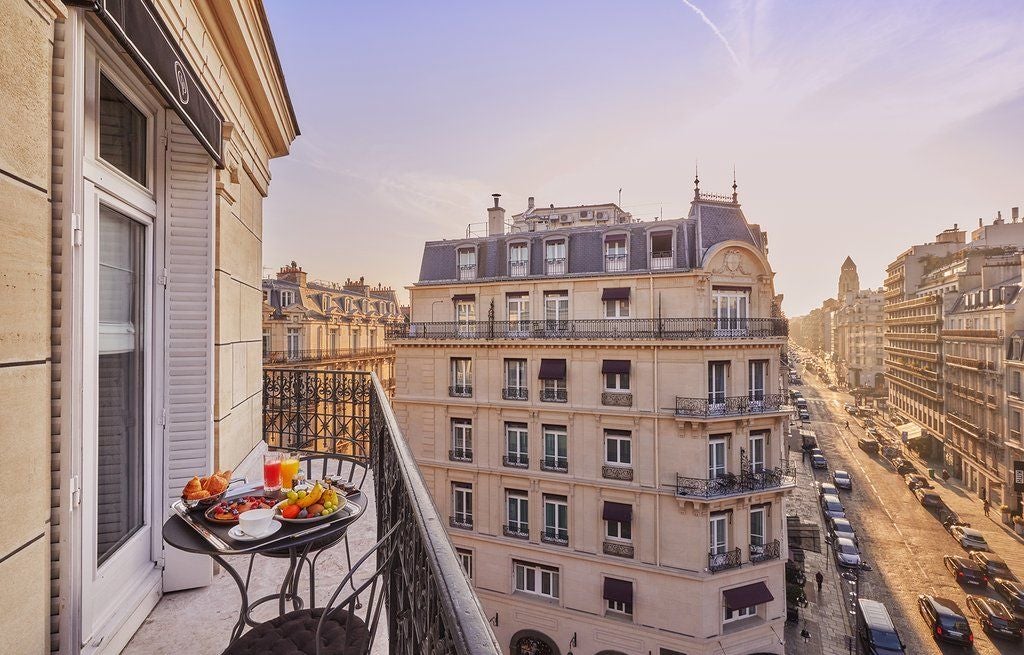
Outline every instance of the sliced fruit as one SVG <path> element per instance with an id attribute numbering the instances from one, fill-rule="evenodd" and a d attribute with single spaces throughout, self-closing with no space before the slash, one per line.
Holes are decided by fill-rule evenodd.
<path id="1" fill-rule="evenodd" d="M 318 482 L 309 493 L 300 499 L 297 504 L 301 508 L 307 508 L 312 505 L 317 503 L 323 493 L 324 489 Z"/>
<path id="2" fill-rule="evenodd" d="M 296 518 L 299 514 L 301 510 L 297 505 L 291 504 L 293 505 L 288 505 L 281 508 L 281 514 L 284 518 L 288 519 L 292 519 Z"/>

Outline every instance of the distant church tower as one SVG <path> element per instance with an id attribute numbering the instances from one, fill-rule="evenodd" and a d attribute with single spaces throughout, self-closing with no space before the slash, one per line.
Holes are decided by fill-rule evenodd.
<path id="1" fill-rule="evenodd" d="M 847 292 L 851 292 L 855 294 L 860 290 L 859 277 L 856 265 L 850 257 L 848 256 L 842 265 L 839 279 L 838 294 L 837 299 L 841 301 L 845 300 Z"/>

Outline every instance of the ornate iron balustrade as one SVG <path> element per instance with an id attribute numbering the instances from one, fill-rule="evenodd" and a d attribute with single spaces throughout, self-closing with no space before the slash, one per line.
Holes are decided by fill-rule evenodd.
<path id="1" fill-rule="evenodd" d="M 264 365 L 276 365 L 315 361 L 343 360 L 364 359 L 394 356 L 395 352 L 394 347 L 388 347 L 368 348 L 316 349 L 308 349 L 288 351 L 264 351 L 263 356 Z"/>
<path id="2" fill-rule="evenodd" d="M 502 389 L 502 398 L 506 400 L 515 400 L 524 401 L 528 400 L 528 388 L 524 387 L 506 387 Z"/>
<path id="3" fill-rule="evenodd" d="M 567 389 L 546 389 L 542 388 L 540 392 L 540 400 L 543 402 L 556 402 L 563 403 L 567 402 Z"/>
<path id="4" fill-rule="evenodd" d="M 462 339 L 479 340 L 505 340 L 554 339 L 577 340 L 605 339 L 628 340 L 691 340 L 776 339 L 788 336 L 788 320 L 783 318 L 665 318 L 658 319 L 620 318 L 616 319 L 540 320 L 437 322 L 419 322 L 387 327 L 387 338 L 392 340 L 413 339 L 456 340 Z"/>
<path id="5" fill-rule="evenodd" d="M 503 466 L 513 468 L 529 468 L 529 458 L 525 455 L 506 455 L 502 457 Z"/>
<path id="6" fill-rule="evenodd" d="M 509 262 L 509 273 L 510 277 L 523 277 L 529 275 L 529 262 L 521 260 L 514 260 Z"/>
<path id="7" fill-rule="evenodd" d="M 468 398 L 473 396 L 473 389 L 472 385 L 453 385 L 449 387 L 449 397 L 459 397 Z"/>
<path id="8" fill-rule="evenodd" d="M 457 655 L 498 655 L 503 652 L 465 575 L 412 454 L 399 429 L 386 392 L 376 376 L 368 373 L 285 369 L 264 370 L 263 438 L 269 446 L 311 453 L 342 453 L 372 466 L 378 537 L 397 526 L 398 551 L 383 574 L 389 647 L 392 655 L 412 655 L 422 653 Z"/>
<path id="9" fill-rule="evenodd" d="M 544 457 L 541 462 L 540 468 L 545 471 L 548 471 L 564 473 L 568 472 L 568 463 L 566 458 L 560 458 Z"/>
<path id="10" fill-rule="evenodd" d="M 771 542 L 762 544 L 749 544 L 749 561 L 753 564 L 759 563 L 780 558 L 781 550 L 781 545 L 778 539 Z"/>
<path id="11" fill-rule="evenodd" d="M 631 467 L 604 465 L 602 468 L 602 477 L 606 479 L 625 481 L 633 481 L 633 468 Z"/>
<path id="12" fill-rule="evenodd" d="M 450 450 L 449 451 L 449 461 L 468 462 L 473 462 L 473 450 L 470 448 L 455 448 Z"/>
<path id="13" fill-rule="evenodd" d="M 694 417 L 706 417 L 757 414 L 782 411 L 782 407 L 786 402 L 786 397 L 782 394 L 766 394 L 758 399 L 752 399 L 748 396 L 725 397 L 711 401 L 707 397 L 699 398 L 676 397 L 675 415 L 679 416 Z"/>
<path id="14" fill-rule="evenodd" d="M 463 264 L 458 266 L 459 272 L 459 280 L 469 280 L 477 278 L 477 268 L 476 264 Z"/>
<path id="15" fill-rule="evenodd" d="M 541 542 L 562 546 L 568 546 L 569 543 L 568 532 L 566 531 L 549 528 L 545 528 L 541 535 Z"/>
<path id="16" fill-rule="evenodd" d="M 460 517 L 453 516 L 449 517 L 449 525 L 454 528 L 469 530 L 473 530 L 473 518 L 469 515 L 464 515 Z"/>
<path id="17" fill-rule="evenodd" d="M 720 553 L 709 552 L 708 557 L 708 570 L 713 573 L 734 568 L 739 568 L 742 564 L 742 552 L 740 548 L 737 548 Z"/>
<path id="18" fill-rule="evenodd" d="M 677 475 L 677 495 L 684 497 L 694 497 L 707 499 L 724 496 L 740 494 L 774 489 L 795 484 L 795 478 L 789 474 L 787 470 L 781 467 L 757 472 L 747 472 L 739 474 L 727 474 L 714 478 L 696 478 Z"/>
<path id="19" fill-rule="evenodd" d="M 529 539 L 529 531 L 528 526 L 524 526 L 517 524 L 507 524 L 503 526 L 503 536 L 520 539 Z"/>
<path id="20" fill-rule="evenodd" d="M 657 252 L 651 254 L 650 263 L 650 270 L 665 270 L 675 268 L 675 259 L 672 252 Z"/>
<path id="21" fill-rule="evenodd" d="M 633 397 L 632 393 L 626 392 L 602 392 L 601 401 L 602 405 L 607 406 L 628 407 L 632 406 L 633 401 Z"/>
<path id="22" fill-rule="evenodd" d="M 610 555 L 633 559 L 635 554 L 634 546 L 630 544 L 608 541 L 603 542 L 602 552 L 607 555 Z"/>
<path id="23" fill-rule="evenodd" d="M 547 258 L 545 261 L 545 271 L 547 275 L 563 275 L 566 271 L 566 258 Z"/>
<path id="24" fill-rule="evenodd" d="M 605 256 L 605 272 L 622 272 L 627 270 L 628 266 L 627 253 L 607 253 Z"/>

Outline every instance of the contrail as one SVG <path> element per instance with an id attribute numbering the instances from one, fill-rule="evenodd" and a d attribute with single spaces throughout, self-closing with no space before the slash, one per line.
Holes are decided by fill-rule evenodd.
<path id="1" fill-rule="evenodd" d="M 698 16 L 714 33 L 724 46 L 728 52 L 735 65 L 738 69 L 742 69 L 742 66 L 737 55 L 726 38 L 717 26 L 708 17 L 703 11 L 688 0 L 682 0 L 682 2 L 698 15 Z"/>

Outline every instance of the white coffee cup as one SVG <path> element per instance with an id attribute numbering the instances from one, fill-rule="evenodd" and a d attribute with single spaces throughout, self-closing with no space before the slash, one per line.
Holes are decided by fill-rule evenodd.
<path id="1" fill-rule="evenodd" d="M 248 536 L 256 538 L 263 536 L 270 530 L 275 512 L 273 508 L 261 508 L 249 510 L 238 515 L 238 521 L 239 529 Z"/>

